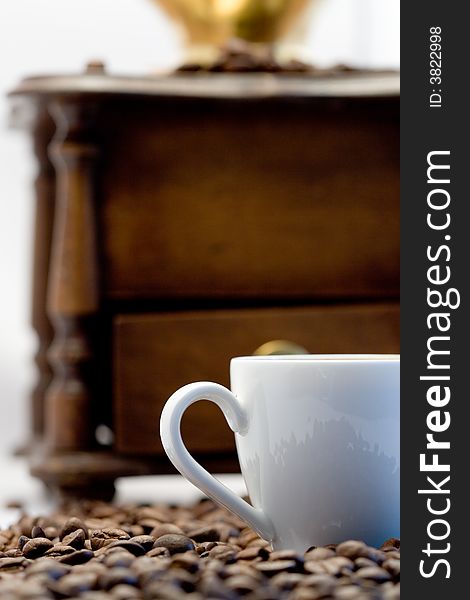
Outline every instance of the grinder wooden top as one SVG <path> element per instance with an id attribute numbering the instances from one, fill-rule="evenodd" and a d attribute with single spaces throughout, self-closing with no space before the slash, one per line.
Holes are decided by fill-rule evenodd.
<path id="1" fill-rule="evenodd" d="M 9 95 L 89 95 L 108 96 L 112 95 L 157 96 L 199 98 L 225 98 L 248 99 L 286 97 L 395 97 L 399 95 L 399 73 L 393 72 L 356 71 L 333 74 L 329 70 L 324 75 L 317 73 L 302 75 L 261 73 L 237 74 L 193 73 L 162 76 L 129 77 L 108 75 L 104 73 L 93 73 L 70 75 L 39 76 L 26 78 Z"/>

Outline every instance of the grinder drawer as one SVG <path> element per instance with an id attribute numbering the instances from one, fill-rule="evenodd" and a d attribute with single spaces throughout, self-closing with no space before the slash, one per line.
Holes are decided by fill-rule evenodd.
<path id="1" fill-rule="evenodd" d="M 272 308 L 215 310 L 116 316 L 114 323 L 114 371 L 115 375 L 114 418 L 117 451 L 128 454 L 164 454 L 159 437 L 159 417 L 165 401 L 180 386 L 197 380 L 211 380 L 229 386 L 229 362 L 231 357 L 251 354 L 260 346 L 270 340 L 289 340 L 305 348 L 311 353 L 399 353 L 399 309 L 398 302 L 341 306 L 329 306 L 298 308 Z M 183 436 L 188 448 L 195 452 L 210 454 L 226 453 L 235 449 L 233 436 L 220 412 L 212 403 L 202 402 L 188 410 L 183 422 Z"/>
<path id="2" fill-rule="evenodd" d="M 399 98 L 372 98 L 340 103 L 325 97 L 314 101 L 286 98 L 278 102 L 186 102 L 182 99 L 163 104 L 139 106 L 137 122 L 134 107 L 123 113 L 124 107 L 107 109 L 99 207 L 103 233 L 104 293 L 111 299 L 211 298 L 278 299 L 384 298 L 397 297 L 399 289 Z"/>

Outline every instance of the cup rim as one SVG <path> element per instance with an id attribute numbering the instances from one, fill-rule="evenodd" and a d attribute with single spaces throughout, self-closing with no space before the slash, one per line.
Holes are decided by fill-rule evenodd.
<path id="1" fill-rule="evenodd" d="M 291 355 L 257 355 L 233 357 L 230 362 L 304 362 L 319 363 L 323 362 L 328 363 L 350 363 L 354 362 L 367 363 L 400 363 L 400 354 L 297 354 Z"/>

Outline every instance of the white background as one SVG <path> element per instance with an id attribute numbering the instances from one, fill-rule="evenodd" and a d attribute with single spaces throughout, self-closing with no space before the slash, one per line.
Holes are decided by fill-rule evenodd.
<path id="1" fill-rule="evenodd" d="M 145 74 L 172 68 L 182 57 L 182 35 L 150 0 L 0 0 L 0 294 L 0 455 L 26 440 L 29 420 L 28 409 L 28 393 L 34 381 L 32 361 L 36 340 L 29 326 L 31 256 L 34 164 L 27 135 L 9 128 L 9 105 L 5 95 L 23 76 L 42 73 L 79 72 L 90 59 L 102 59 L 111 73 Z M 305 57 L 320 65 L 342 62 L 360 66 L 399 67 L 399 0 L 323 0 L 317 11 L 313 11 L 303 24 L 305 35 Z"/>

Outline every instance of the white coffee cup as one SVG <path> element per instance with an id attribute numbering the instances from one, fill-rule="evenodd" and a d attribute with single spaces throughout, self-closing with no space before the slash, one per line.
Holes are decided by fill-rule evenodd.
<path id="1" fill-rule="evenodd" d="M 389 537 L 399 537 L 399 441 L 399 355 L 302 355 L 298 356 L 259 356 L 234 358 L 231 362 L 231 391 L 216 383 L 202 382 L 186 385 L 173 394 L 163 409 L 160 427 L 162 443 L 169 458 L 182 475 L 208 495 L 244 520 L 276 549 L 292 548 L 301 552 L 313 545 L 323 545 L 351 539 L 360 539 L 371 545 L 379 545 Z M 184 446 L 180 431 L 181 418 L 188 407 L 203 398 L 219 405 L 234 433 L 240 464 L 253 507 L 232 492 L 197 463 Z"/>

